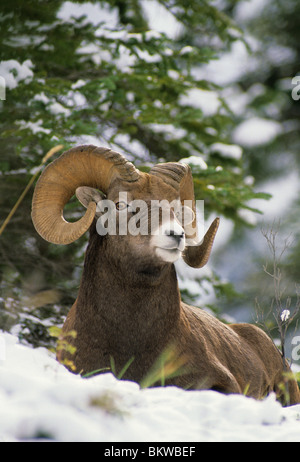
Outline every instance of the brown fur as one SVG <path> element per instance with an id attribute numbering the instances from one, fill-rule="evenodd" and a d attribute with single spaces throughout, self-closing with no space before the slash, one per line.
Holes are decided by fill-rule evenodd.
<path id="1" fill-rule="evenodd" d="M 285 370 L 281 355 L 269 337 L 261 330 L 253 325 L 243 324 L 226 325 L 204 311 L 187 305 L 181 301 L 174 265 L 159 260 L 149 245 L 149 236 L 109 236 L 101 237 L 97 234 L 94 222 L 90 231 L 90 236 L 78 298 L 68 314 L 63 330 L 65 337 L 72 329 L 78 333 L 76 339 L 69 338 L 76 348 L 76 353 L 71 355 L 63 351 L 58 353 L 58 361 L 73 360 L 77 373 L 85 374 L 111 367 L 111 357 L 114 361 L 116 372 L 119 373 L 129 360 L 134 359 L 122 378 L 141 383 L 163 352 L 171 348 L 178 365 L 183 366 L 182 374 L 166 381 L 166 383 L 192 389 L 211 389 L 226 393 L 245 393 L 259 400 L 274 390 L 283 403 L 284 399 L 281 385 L 285 380 L 283 374 Z M 111 185 L 107 197 L 115 201 L 119 191 L 127 191 L 136 199 L 166 199 L 170 201 L 177 197 L 177 192 L 157 178 L 145 174 L 134 186 L 117 182 Z M 295 381 L 291 378 L 287 383 L 289 394 L 289 404 L 300 403 L 300 393 Z"/>

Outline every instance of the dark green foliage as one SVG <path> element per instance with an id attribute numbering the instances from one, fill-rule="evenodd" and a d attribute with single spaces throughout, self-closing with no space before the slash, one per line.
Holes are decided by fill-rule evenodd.
<path id="1" fill-rule="evenodd" d="M 244 180 L 246 175 L 242 159 L 229 158 L 213 150 L 214 143 L 230 143 L 230 133 L 236 122 L 221 97 L 216 110 L 208 112 L 189 96 L 193 90 L 211 91 L 217 100 L 218 87 L 206 79 L 201 70 L 203 65 L 214 59 L 241 35 L 241 31 L 224 11 L 219 10 L 208 0 L 194 2 L 180 1 L 159 1 L 175 17 L 181 28 L 175 39 L 149 29 L 145 13 L 139 0 L 92 1 L 105 10 L 104 20 L 95 25 L 84 16 L 63 20 L 58 15 L 64 1 L 14 0 L 10 2 L 4 0 L 0 7 L 0 61 L 14 60 L 27 70 L 27 78 L 22 78 L 17 67 L 10 72 L 17 80 L 17 86 L 7 85 L 5 101 L 0 101 L 1 118 L 0 125 L 0 225 L 5 219 L 49 149 L 61 143 L 66 149 L 80 143 L 93 143 L 112 146 L 134 161 L 137 166 L 143 168 L 160 161 L 175 161 L 192 156 L 200 156 L 207 163 L 207 170 L 192 165 L 195 182 L 196 199 L 205 199 L 206 214 L 222 214 L 237 223 L 243 222 L 240 212 L 253 197 L 266 199 L 266 195 L 257 193 Z M 20 337 L 35 345 L 48 343 L 47 325 L 61 323 L 63 316 L 76 297 L 87 236 L 70 246 L 63 247 L 46 244 L 35 232 L 30 219 L 31 194 L 28 194 L 0 238 L 0 328 L 11 329 L 13 325 L 19 324 Z M 74 220 L 83 211 L 75 200 L 66 207 L 66 216 Z M 107 23 L 105 18 L 113 12 L 118 24 Z M 47 297 L 36 305 L 31 301 L 42 293 Z M 75 2 L 77 6 L 85 2 Z"/>

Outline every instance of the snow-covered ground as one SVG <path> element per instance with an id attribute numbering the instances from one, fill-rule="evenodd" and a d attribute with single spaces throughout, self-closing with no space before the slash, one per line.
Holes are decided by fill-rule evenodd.
<path id="1" fill-rule="evenodd" d="M 54 357 L 45 349 L 33 349 L 20 344 L 15 336 L 5 333 L 0 333 L 0 442 L 47 439 L 60 442 L 182 442 L 224 441 L 243 442 L 300 442 L 300 405 L 284 409 L 275 400 L 273 395 L 259 402 L 249 398 L 235 395 L 225 396 L 213 391 L 186 391 L 173 387 L 141 390 L 136 383 L 117 380 L 112 374 L 108 373 L 89 379 L 83 379 L 70 373 L 55 361 Z"/>

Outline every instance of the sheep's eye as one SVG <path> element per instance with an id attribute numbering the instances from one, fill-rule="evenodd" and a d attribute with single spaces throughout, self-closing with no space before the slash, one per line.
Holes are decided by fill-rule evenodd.
<path id="1" fill-rule="evenodd" d="M 119 211 L 126 209 L 128 206 L 128 204 L 126 202 L 122 201 L 121 202 L 117 202 L 116 205 L 116 209 Z"/>

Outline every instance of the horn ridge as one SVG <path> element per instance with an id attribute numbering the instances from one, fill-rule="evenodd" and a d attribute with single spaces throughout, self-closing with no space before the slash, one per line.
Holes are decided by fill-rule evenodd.
<path id="1" fill-rule="evenodd" d="M 126 181 L 137 181 L 139 177 L 139 171 L 120 154 L 105 147 L 98 147 L 91 145 L 82 145 L 69 149 L 45 168 L 36 185 L 32 202 L 32 219 L 37 232 L 47 241 L 58 244 L 68 244 L 75 241 L 87 231 L 94 220 L 96 209 L 95 204 L 91 203 L 82 218 L 74 223 L 67 222 L 62 215 L 64 207 L 80 186 L 89 186 L 100 190 L 106 194 L 113 179 L 119 177 Z"/>
<path id="2" fill-rule="evenodd" d="M 158 176 L 163 179 L 166 183 L 170 184 L 174 187 L 178 187 L 183 179 L 187 174 L 188 169 L 191 168 L 187 164 L 183 164 L 172 162 L 162 163 L 156 165 L 148 172 L 152 175 Z"/>

